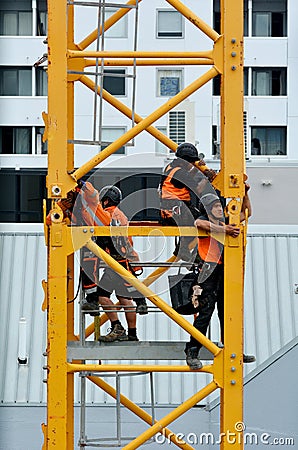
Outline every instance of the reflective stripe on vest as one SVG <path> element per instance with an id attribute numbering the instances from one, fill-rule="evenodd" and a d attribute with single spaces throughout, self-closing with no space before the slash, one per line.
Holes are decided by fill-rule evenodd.
<path id="1" fill-rule="evenodd" d="M 168 167 L 170 171 L 166 170 L 166 177 L 162 185 L 162 191 L 161 198 L 164 199 L 178 199 L 182 201 L 190 201 L 190 192 L 188 188 L 184 187 L 180 188 L 176 188 L 172 183 L 172 179 L 174 175 L 178 170 L 183 170 L 179 167 L 172 168 L 170 164 Z"/>

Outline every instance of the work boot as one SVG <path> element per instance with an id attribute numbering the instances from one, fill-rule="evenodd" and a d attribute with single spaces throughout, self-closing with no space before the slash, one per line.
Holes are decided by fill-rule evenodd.
<path id="1" fill-rule="evenodd" d="M 143 315 L 148 314 L 148 307 L 145 298 L 139 298 L 141 299 L 136 299 L 134 300 L 136 304 L 136 313 Z"/>
<path id="2" fill-rule="evenodd" d="M 128 341 L 139 341 L 138 337 L 136 336 L 132 336 L 128 335 Z"/>
<path id="3" fill-rule="evenodd" d="M 95 300 L 91 301 L 87 299 L 83 298 L 81 301 L 81 310 L 83 311 L 87 311 L 92 316 L 96 316 L 100 314 L 99 311 L 99 306 L 98 302 L 94 301 Z"/>
<path id="4" fill-rule="evenodd" d="M 198 357 L 198 349 L 195 347 L 191 347 L 193 348 L 188 348 L 185 350 L 186 356 L 186 362 L 188 366 L 189 366 L 191 370 L 197 370 L 202 368 L 204 366 Z"/>
<path id="5" fill-rule="evenodd" d="M 249 355 L 243 354 L 243 363 L 252 363 L 256 361 L 256 357 L 253 355 Z"/>
<path id="6" fill-rule="evenodd" d="M 100 338 L 97 339 L 102 342 L 106 342 L 123 341 L 127 341 L 128 339 L 128 337 L 124 329 L 121 324 L 116 324 L 107 335 L 98 337 Z"/>

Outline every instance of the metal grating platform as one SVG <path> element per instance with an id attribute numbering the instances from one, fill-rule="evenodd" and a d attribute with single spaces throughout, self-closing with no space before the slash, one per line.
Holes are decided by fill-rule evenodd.
<path id="1" fill-rule="evenodd" d="M 73 360 L 92 360 L 96 359 L 113 360 L 185 360 L 185 355 L 184 350 L 185 346 L 185 342 L 165 342 L 161 341 L 157 342 L 146 341 L 138 342 L 131 342 L 127 341 L 108 343 L 89 341 L 85 342 L 82 346 L 81 342 L 72 341 L 68 342 L 67 353 L 67 357 L 69 362 Z M 213 360 L 213 354 L 203 347 L 200 352 L 200 359 L 205 360 Z"/>

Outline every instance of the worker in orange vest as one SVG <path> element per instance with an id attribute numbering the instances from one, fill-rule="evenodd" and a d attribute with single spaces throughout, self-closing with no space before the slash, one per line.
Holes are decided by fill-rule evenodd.
<path id="1" fill-rule="evenodd" d="M 171 226 L 192 226 L 194 221 L 200 213 L 196 207 L 196 198 L 199 198 L 205 189 L 208 180 L 194 164 L 200 159 L 196 148 L 193 144 L 185 142 L 178 146 L 175 154 L 176 158 L 167 165 L 164 170 L 159 188 L 161 215 L 161 224 Z M 180 258 L 189 261 L 190 257 L 188 247 L 193 238 L 186 237 L 182 237 L 180 244 L 177 244 L 174 254 Z"/>
<path id="2" fill-rule="evenodd" d="M 224 319 L 224 284 L 223 245 L 211 236 L 202 236 L 198 238 L 198 249 L 199 275 L 194 287 L 200 287 L 196 301 L 200 311 L 194 321 L 193 326 L 198 329 L 201 333 L 206 334 L 216 303 L 220 324 L 223 343 Z M 232 224 L 225 224 L 222 205 L 220 200 L 215 193 L 208 193 L 201 197 L 201 202 L 205 209 L 206 214 L 201 216 L 195 221 L 195 225 L 202 230 L 213 233 L 222 233 L 236 238 L 240 232 L 240 228 Z M 186 357 L 186 361 L 190 368 L 194 370 L 202 368 L 202 363 L 198 356 L 202 344 L 191 336 L 185 348 Z M 240 221 L 245 220 L 245 209 L 248 209 L 248 216 L 251 216 L 251 205 L 248 195 L 249 185 L 246 185 L 246 192 L 243 201 L 240 216 Z M 246 363 L 255 361 L 254 355 L 243 355 L 243 361 Z"/>
<path id="3" fill-rule="evenodd" d="M 100 280 L 96 280 L 97 288 L 90 294 L 88 294 L 82 303 L 82 310 L 94 312 L 98 310 L 100 304 L 105 310 L 111 322 L 111 331 L 105 336 L 98 338 L 102 341 L 109 342 L 127 340 L 134 341 L 138 340 L 136 332 L 136 311 L 140 314 L 147 314 L 148 312 L 146 301 L 134 287 L 128 283 L 119 275 L 109 267 L 104 269 L 104 272 Z M 139 257 L 133 246 L 133 242 L 131 237 L 116 236 L 111 237 L 107 236 L 97 238 L 97 244 L 113 257 L 118 262 L 128 270 L 137 276 L 142 271 L 141 267 L 132 267 L 130 263 L 139 261 Z M 111 226 L 128 225 L 128 220 L 124 213 L 120 210 L 118 206 L 122 199 L 122 194 L 119 188 L 115 186 L 106 186 L 99 192 L 97 208 L 93 207 L 94 220 L 104 212 L 109 215 L 109 223 Z M 124 310 L 128 326 L 128 332 L 127 334 L 118 317 L 115 306 L 110 297 L 114 291 L 116 296 Z M 88 195 L 88 190 L 83 189 L 85 199 L 89 200 Z M 132 299 L 136 302 L 137 308 L 133 306 Z"/>

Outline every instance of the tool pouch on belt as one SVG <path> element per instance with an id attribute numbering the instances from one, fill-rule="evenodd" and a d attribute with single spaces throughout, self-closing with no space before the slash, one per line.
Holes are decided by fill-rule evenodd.
<path id="1" fill-rule="evenodd" d="M 173 275 L 168 277 L 169 282 L 170 296 L 173 309 L 179 313 L 183 315 L 189 315 L 194 314 L 198 312 L 200 308 L 200 298 L 202 290 L 198 282 L 198 273 L 193 270 L 192 272 L 185 274 L 181 274 L 179 269 L 178 275 Z"/>
<path id="2" fill-rule="evenodd" d="M 180 217 L 183 213 L 183 208 L 185 208 L 186 201 L 185 203 L 184 201 L 177 199 L 172 199 L 174 200 L 168 199 L 162 199 L 161 202 L 161 214 L 162 218 L 170 218 Z"/>

